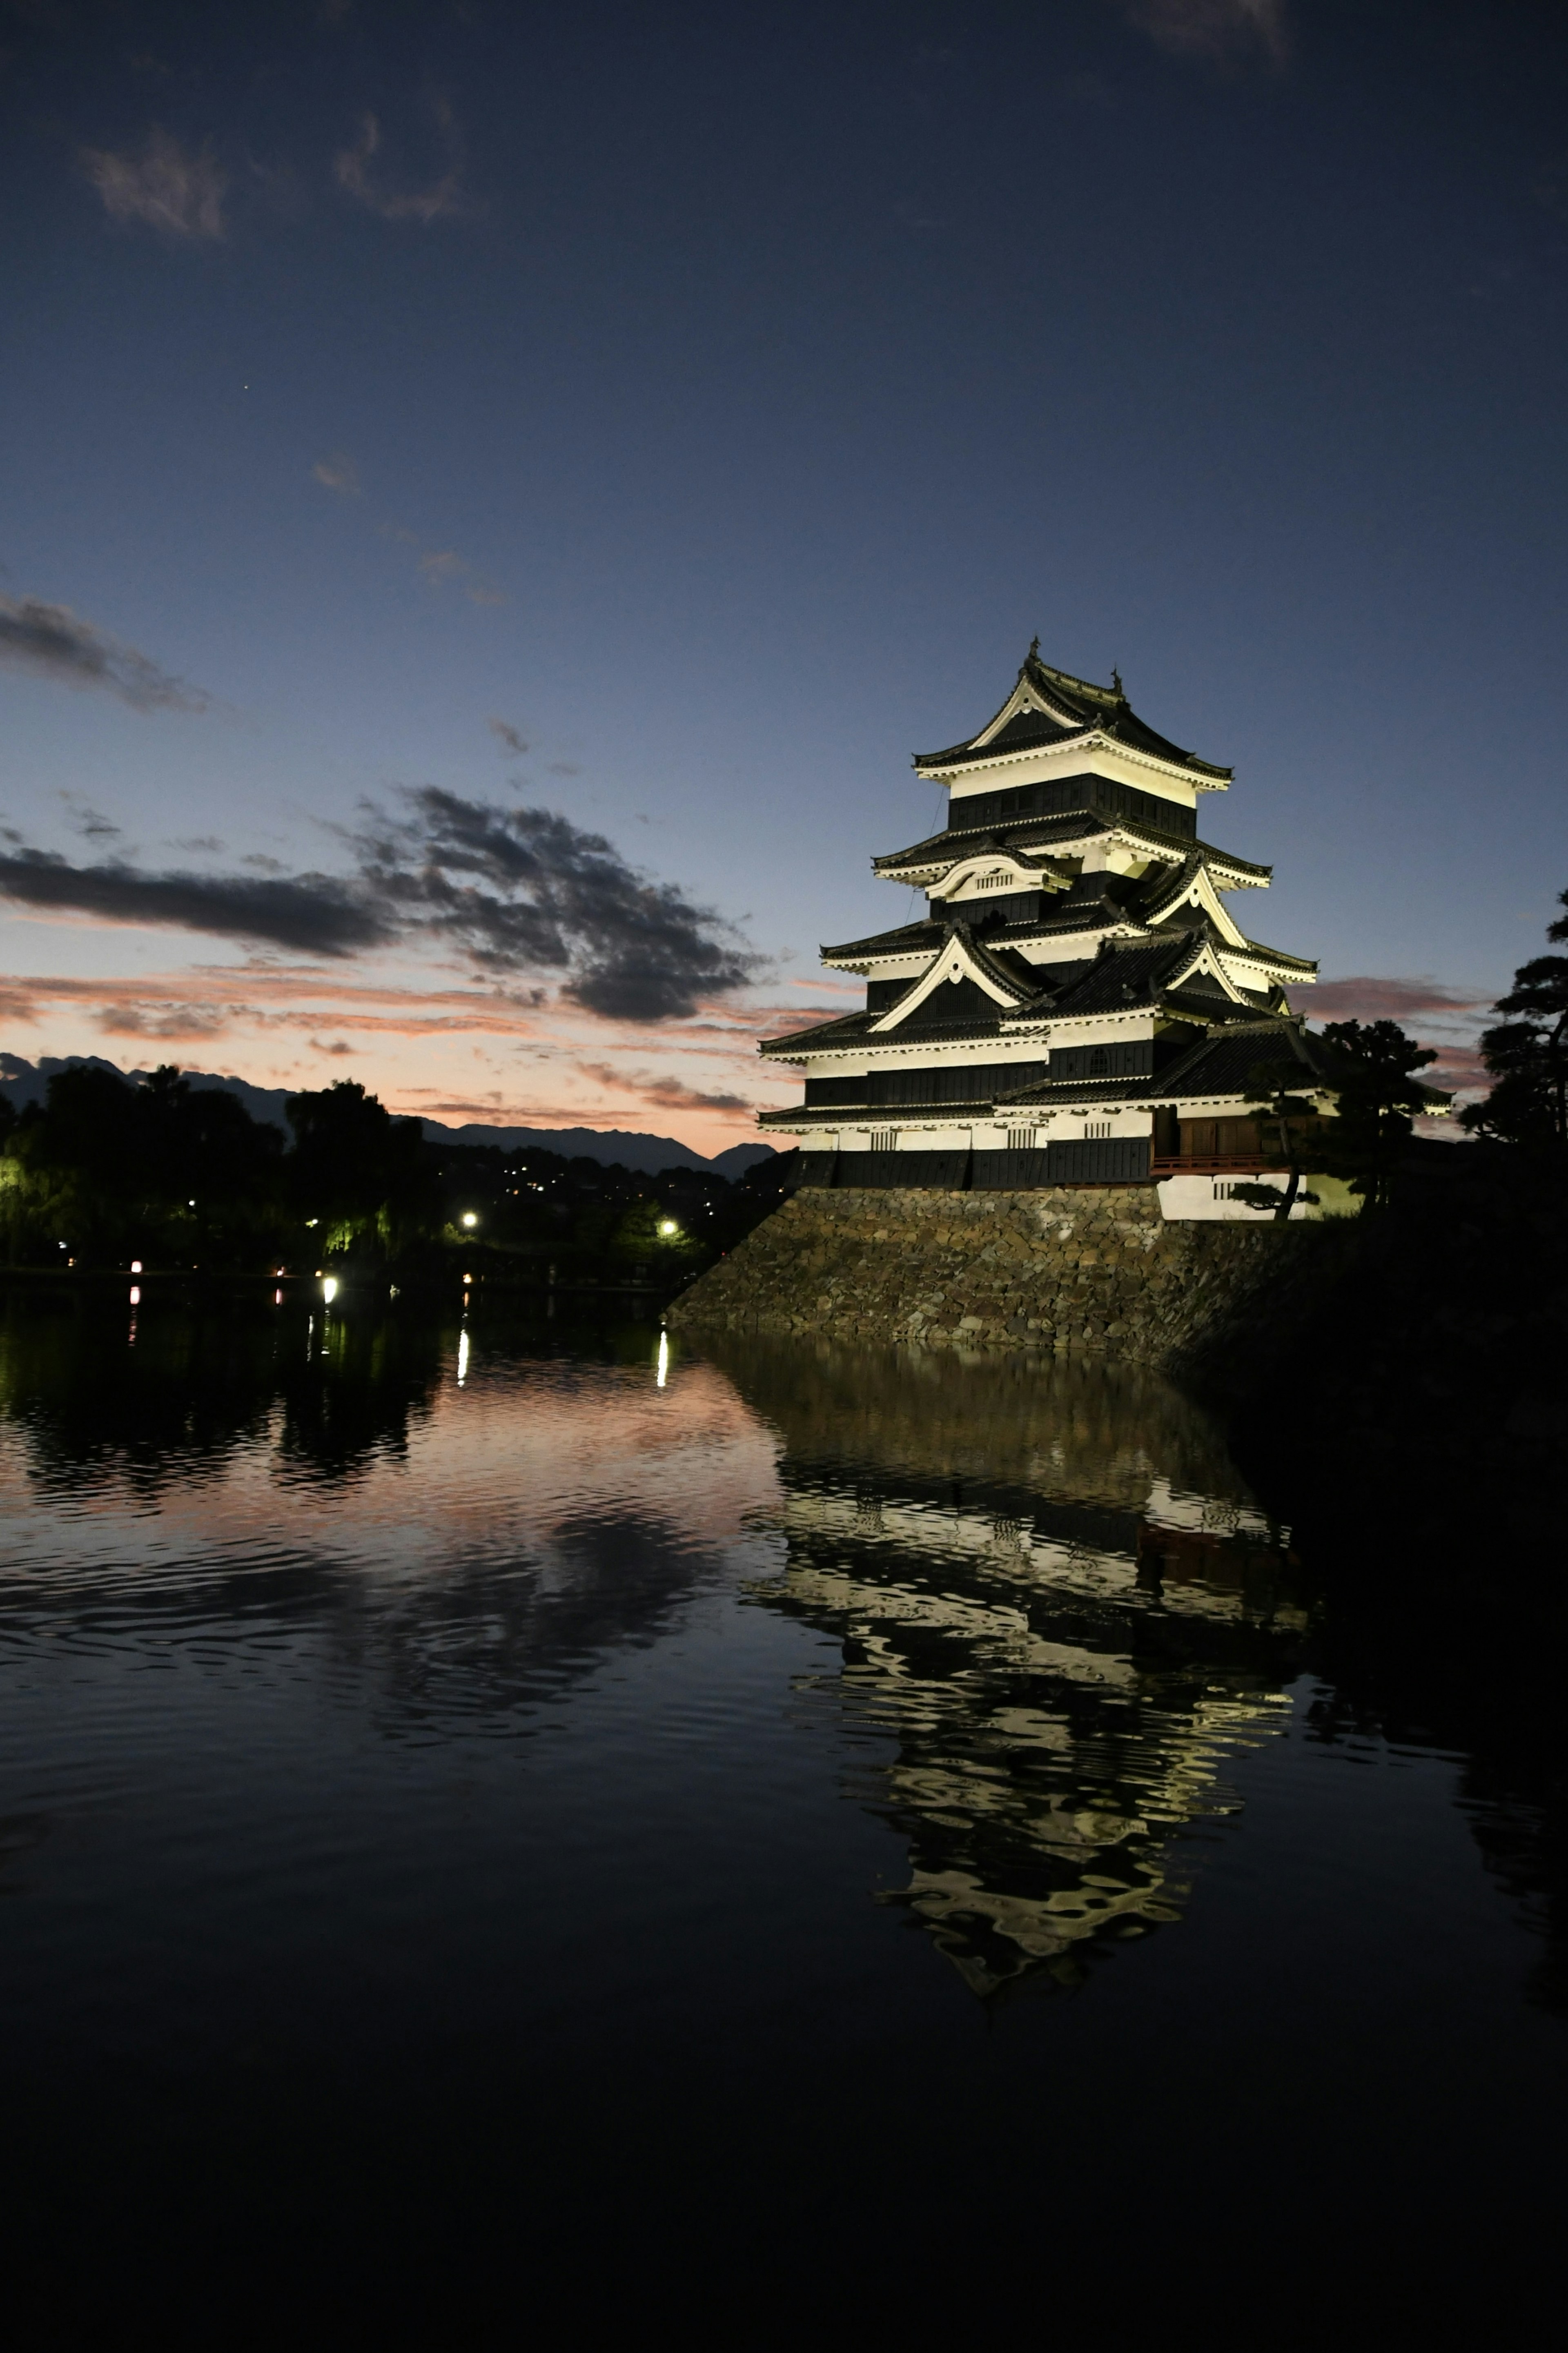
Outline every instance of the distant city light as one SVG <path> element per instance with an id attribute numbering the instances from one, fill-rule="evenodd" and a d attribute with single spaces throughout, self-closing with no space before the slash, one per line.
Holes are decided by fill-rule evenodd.
<path id="1" fill-rule="evenodd" d="M 323 1279 L 322 1286 L 323 1299 L 328 1304 L 334 1300 L 339 1288 L 338 1278 L 328 1276 Z"/>
<path id="2" fill-rule="evenodd" d="M 476 1213 L 469 1211 L 462 1214 L 461 1222 L 465 1229 L 472 1229 L 477 1226 L 478 1218 Z"/>

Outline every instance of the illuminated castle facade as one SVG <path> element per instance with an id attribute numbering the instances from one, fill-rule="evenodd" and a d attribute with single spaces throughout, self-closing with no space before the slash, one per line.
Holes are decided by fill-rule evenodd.
<path id="1" fill-rule="evenodd" d="M 1302 1092 L 1321 1095 L 1320 1055 L 1285 994 L 1316 978 L 1316 964 L 1254 939 L 1229 905 L 1268 886 L 1271 871 L 1201 839 L 1199 801 L 1229 789 L 1232 773 L 1176 746 L 1134 715 L 1119 681 L 1099 687 L 1044 664 L 1036 641 L 1001 709 L 970 739 L 914 760 L 915 775 L 948 788 L 947 823 L 940 833 L 872 862 L 879 878 L 925 892 L 928 910 L 918 921 L 822 951 L 826 966 L 865 978 L 865 1008 L 762 1046 L 766 1058 L 805 1066 L 805 1101 L 762 1115 L 762 1127 L 799 1137 L 807 1183 L 958 1187 L 1159 1183 L 1166 1216 L 1230 1215 L 1231 1178 L 1269 1167 L 1250 1108 L 1259 1066 L 1299 1065 Z"/>

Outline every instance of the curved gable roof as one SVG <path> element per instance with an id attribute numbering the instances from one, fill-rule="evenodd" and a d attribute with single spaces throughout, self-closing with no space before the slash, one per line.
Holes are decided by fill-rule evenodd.
<path id="1" fill-rule="evenodd" d="M 1151 728 L 1133 712 L 1117 677 L 1110 688 L 1082 680 L 1043 662 L 1033 646 L 1020 669 L 1014 689 L 990 721 L 972 737 L 941 751 L 914 755 L 916 769 L 944 768 L 1013 750 L 1050 746 L 1091 731 L 1217 784 L 1228 784 L 1234 770 L 1204 761 Z"/>

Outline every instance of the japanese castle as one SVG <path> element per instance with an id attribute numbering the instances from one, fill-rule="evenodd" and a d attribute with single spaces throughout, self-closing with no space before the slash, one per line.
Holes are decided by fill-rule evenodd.
<path id="1" fill-rule="evenodd" d="M 969 740 L 914 759 L 914 771 L 950 793 L 943 830 L 872 862 L 879 877 L 925 892 L 927 913 L 891 930 L 822 950 L 824 965 L 866 979 L 865 1008 L 762 1045 L 765 1058 L 805 1066 L 805 1103 L 761 1115 L 761 1126 L 800 1137 L 805 1182 L 851 1187 L 1018 1187 L 1158 1182 L 1166 1217 L 1234 1215 L 1222 1176 L 1268 1168 L 1253 1117 L 1258 1066 L 1300 1065 L 1303 1094 L 1324 1093 L 1320 1051 L 1284 993 L 1316 978 L 1316 964 L 1253 939 L 1226 902 L 1267 887 L 1272 872 L 1199 838 L 1199 797 L 1228 790 L 1233 773 L 1176 746 L 1134 715 L 1117 675 L 1103 688 L 1042 662 L 1035 641 L 1002 708 Z"/>

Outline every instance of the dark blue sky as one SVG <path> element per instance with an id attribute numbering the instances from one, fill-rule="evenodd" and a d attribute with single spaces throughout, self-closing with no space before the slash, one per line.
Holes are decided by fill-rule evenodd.
<path id="1" fill-rule="evenodd" d="M 756 1072 L 743 1034 L 807 992 L 816 944 L 900 919 L 905 905 L 867 866 L 932 822 L 908 755 L 972 732 L 1002 698 L 1035 631 L 1048 660 L 1102 680 L 1115 662 L 1149 722 L 1238 776 L 1204 811 L 1209 838 L 1279 868 L 1249 925 L 1340 978 L 1374 976 L 1436 1038 L 1423 996 L 1486 1001 L 1539 940 L 1568 863 L 1563 768 L 1568 13 L 1559 8 L 1253 0 L 1071 0 L 1051 6 L 679 9 L 270 5 L 215 29 L 210 10 L 39 5 L 5 17 L 0 591 L 12 602 L 0 815 L 26 849 L 156 874 L 363 876 L 355 805 L 413 786 L 554 811 L 744 931 L 773 965 L 747 997 L 721 955 L 679 999 L 552 1002 L 563 966 L 472 965 L 472 941 L 428 930 L 326 964 L 302 947 L 37 906 L 0 921 L 13 1051 L 156 1050 L 264 1079 L 353 1070 L 410 1105 L 464 1100 L 630 1121 L 639 1100 L 705 1135 L 789 1090 Z M 33 602 L 68 607 L 86 636 L 63 650 L 26 635 Z M 531 746 L 509 761 L 497 718 Z"/>

